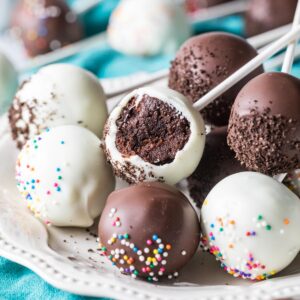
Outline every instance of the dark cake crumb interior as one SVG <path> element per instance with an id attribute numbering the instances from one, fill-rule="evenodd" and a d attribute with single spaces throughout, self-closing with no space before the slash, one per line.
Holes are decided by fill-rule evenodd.
<path id="1" fill-rule="evenodd" d="M 124 108 L 116 122 L 118 130 L 116 136 L 116 146 L 119 152 L 126 157 L 134 155 L 140 156 L 143 160 L 155 165 L 162 165 L 170 163 L 174 160 L 176 153 L 184 147 L 190 136 L 190 125 L 187 119 L 173 107 L 158 99 L 145 94 L 140 102 L 136 105 L 136 97 L 133 97 Z"/>

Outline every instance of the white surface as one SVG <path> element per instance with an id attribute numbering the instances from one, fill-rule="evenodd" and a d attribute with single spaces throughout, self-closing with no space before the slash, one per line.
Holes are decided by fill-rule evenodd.
<path id="1" fill-rule="evenodd" d="M 253 283 L 233 278 L 220 269 L 219 265 L 212 256 L 199 252 L 183 270 L 180 277 L 174 282 L 168 281 L 159 285 L 151 284 L 119 275 L 118 270 L 113 269 L 109 263 L 97 253 L 98 243 L 85 229 L 61 229 L 53 227 L 46 227 L 40 222 L 27 210 L 16 189 L 14 177 L 14 170 L 17 151 L 10 137 L 7 123 L 5 117 L 0 120 L 0 155 L 1 159 L 0 170 L 0 208 L 1 212 L 0 225 L 0 254 L 5 257 L 30 268 L 51 284 L 67 291 L 83 295 L 104 296 L 120 299 L 146 299 L 150 300 L 175 299 L 235 300 L 239 299 L 252 300 L 265 300 L 283 297 L 300 297 L 300 256 L 298 256 L 291 266 L 274 278 L 265 282 Z M 115 105 L 118 99 L 113 99 L 109 101 L 111 109 Z M 89 248 L 94 252 L 88 252 Z"/>
<path id="2" fill-rule="evenodd" d="M 171 184 L 175 184 L 193 173 L 199 163 L 203 153 L 205 142 L 205 129 L 204 122 L 200 114 L 194 109 L 189 101 L 182 95 L 168 88 L 149 87 L 145 87 L 133 91 L 124 97 L 118 106 L 111 112 L 106 125 L 106 133 L 104 137 L 106 150 L 109 155 L 110 161 L 114 169 L 122 172 L 129 182 L 138 182 L 142 180 L 155 181 L 159 180 Z M 182 149 L 177 152 L 174 160 L 170 163 L 159 165 L 152 164 L 144 160 L 139 155 L 133 155 L 126 157 L 120 153 L 116 147 L 116 137 L 118 130 L 116 123 L 120 116 L 123 110 L 131 99 L 135 96 L 136 100 L 135 106 L 138 106 L 139 102 L 142 101 L 144 94 L 160 100 L 176 110 L 177 116 L 183 117 L 190 123 L 190 137 Z M 134 168 L 134 173 L 131 169 L 127 171 L 129 165 Z"/>
<path id="3" fill-rule="evenodd" d="M 105 204 L 106 199 L 110 193 L 114 190 L 115 184 L 115 180 L 111 168 L 106 162 L 106 158 L 101 147 L 101 141 L 91 131 L 78 126 L 68 125 L 53 128 L 47 131 L 27 142 L 18 157 L 16 165 L 16 176 L 18 183 L 18 188 L 24 199 L 32 211 L 45 222 L 58 226 L 88 227 L 92 225 L 94 219 L 100 215 Z"/>
<path id="4" fill-rule="evenodd" d="M 179 47 L 190 35 L 191 30 L 186 15 L 184 8 L 182 4 L 174 4 L 174 1 L 166 0 L 122 0 L 111 16 L 107 32 L 110 45 L 116 50 L 129 55 L 140 55 L 145 56 L 163 53 L 174 53 Z"/>
<path id="5" fill-rule="evenodd" d="M 106 97 L 101 85 L 98 80 L 93 74 L 75 66 L 64 64 L 54 64 L 42 68 L 27 81 L 23 85 L 17 93 L 13 103 L 14 110 L 21 110 L 20 117 L 14 126 L 18 128 L 18 141 L 23 144 L 27 141 L 27 133 L 30 138 L 40 133 L 47 128 L 63 125 L 80 125 L 89 129 L 99 137 L 102 137 L 102 133 L 107 114 Z M 25 133 L 24 137 L 19 131 L 24 129 Z"/>
<path id="6" fill-rule="evenodd" d="M 242 172 L 230 176 L 219 182 L 208 194 L 201 211 L 201 219 L 203 232 L 208 240 L 206 246 L 211 249 L 217 247 L 222 256 L 219 260 L 232 270 L 238 269 L 234 274 L 246 273 L 251 279 L 279 272 L 288 266 L 298 254 L 300 249 L 299 231 L 300 227 L 300 199 L 286 187 L 270 177 L 259 173 L 251 172 Z M 248 263 L 257 264 L 253 268 L 249 268 Z M 246 235 L 247 232 L 254 233 L 254 235 Z"/>

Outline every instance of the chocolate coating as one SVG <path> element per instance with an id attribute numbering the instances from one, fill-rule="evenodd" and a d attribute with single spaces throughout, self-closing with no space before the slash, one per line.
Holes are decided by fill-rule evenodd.
<path id="1" fill-rule="evenodd" d="M 265 32 L 292 22 L 296 8 L 297 4 L 297 0 L 250 0 L 248 9 L 246 13 L 246 35 L 251 36 L 259 34 Z"/>
<path id="2" fill-rule="evenodd" d="M 235 153 L 231 150 L 227 144 L 227 127 L 221 127 L 215 128 L 206 136 L 206 142 L 202 158 L 196 170 L 191 176 L 187 178 L 189 191 L 192 198 L 198 207 L 201 207 L 208 194 L 215 185 L 223 179 L 228 176 L 239 172 L 246 171 L 246 170 L 235 157 Z"/>
<path id="3" fill-rule="evenodd" d="M 99 227 L 99 235 L 103 252 L 124 274 L 146 278 L 150 281 L 157 281 L 160 276 L 173 275 L 183 267 L 192 257 L 196 251 L 199 243 L 200 229 L 199 221 L 195 211 L 185 196 L 179 191 L 173 187 L 160 183 L 154 182 L 152 183 L 142 183 L 120 190 L 114 192 L 109 196 L 100 220 Z M 119 255 L 115 256 L 118 251 Z"/>
<path id="4" fill-rule="evenodd" d="M 217 32 L 200 35 L 189 39 L 180 49 L 171 65 L 169 79 L 169 87 L 185 95 L 190 101 L 195 102 L 237 70 L 257 55 L 257 51 L 243 39 L 237 36 L 230 34 Z M 217 126 L 223 126 L 228 124 L 231 107 L 240 89 L 252 78 L 263 72 L 263 68 L 259 67 L 222 95 L 200 112 L 207 122 Z"/>
<path id="5" fill-rule="evenodd" d="M 22 0 L 16 8 L 13 18 L 12 27 L 22 40 L 27 53 L 31 56 L 43 54 L 77 41 L 81 39 L 83 35 L 83 30 L 81 24 L 74 13 L 70 9 L 64 0 L 34 0 L 30 1 Z"/>
<path id="6" fill-rule="evenodd" d="M 187 142 L 190 136 L 190 126 L 188 121 L 178 113 L 174 107 L 171 107 L 158 99 L 145 95 L 136 108 L 135 98 L 131 99 L 123 110 L 117 122 L 118 130 L 116 137 L 116 148 L 125 156 L 138 155 L 144 160 L 155 165 L 163 165 L 167 163 L 171 163 L 175 158 L 177 151 L 181 150 Z"/>
<path id="7" fill-rule="evenodd" d="M 283 73 L 265 73 L 255 78 L 246 85 L 241 91 L 235 101 L 229 123 L 228 142 L 229 146 L 235 151 L 237 157 L 248 169 L 271 175 L 288 172 L 288 171 L 300 168 L 300 80 L 290 75 Z"/>

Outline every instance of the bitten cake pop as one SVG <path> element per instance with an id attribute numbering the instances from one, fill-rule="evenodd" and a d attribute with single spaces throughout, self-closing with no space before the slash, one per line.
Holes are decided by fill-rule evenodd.
<path id="1" fill-rule="evenodd" d="M 257 35 L 261 33 L 265 32 L 292 22 L 295 12 L 298 0 L 249 0 L 249 6 L 246 12 L 246 32 L 247 36 Z"/>
<path id="2" fill-rule="evenodd" d="M 4 113 L 9 106 L 13 99 L 18 85 L 18 75 L 14 67 L 10 61 L 9 61 L 5 55 L 0 52 L 0 114 Z"/>
<path id="3" fill-rule="evenodd" d="M 92 225 L 93 221 L 102 211 L 108 194 L 113 191 L 115 182 L 112 172 L 100 147 L 100 140 L 90 131 L 82 127 L 69 125 L 54 128 L 46 131 L 27 142 L 18 157 L 16 168 L 16 176 L 18 189 L 26 200 L 30 209 L 40 218 L 49 223 L 58 226 L 70 226 L 87 227 Z"/>
<path id="4" fill-rule="evenodd" d="M 189 39 L 180 49 L 171 65 L 169 77 L 169 87 L 183 94 L 192 102 L 196 101 L 240 68 L 257 55 L 257 51 L 245 40 L 237 36 L 230 34 L 217 32 L 200 35 Z M 252 72 L 226 92 L 201 111 L 204 118 L 207 122 L 217 126 L 227 125 L 232 105 L 239 91 L 250 79 L 263 72 L 263 68 L 261 67 Z"/>
<path id="5" fill-rule="evenodd" d="M 145 278 L 149 281 L 158 281 L 160 277 L 168 276 L 168 278 L 177 277 L 179 271 L 193 256 L 198 246 L 200 238 L 200 227 L 197 215 L 195 211 L 185 196 L 176 189 L 170 186 L 155 182 L 157 183 L 143 183 L 113 192 L 108 198 L 107 202 L 100 219 L 99 228 L 99 236 L 103 252 L 121 272 L 134 278 L 139 277 Z"/>
<path id="6" fill-rule="evenodd" d="M 122 0 L 111 17 L 108 29 L 108 38 L 111 45 L 116 50 L 129 55 L 155 55 L 161 53 L 174 53 L 179 47 L 190 35 L 190 27 L 186 17 L 184 9 L 181 5 L 169 0 Z"/>
<path id="7" fill-rule="evenodd" d="M 131 183 L 146 181 L 161 181 L 171 184 L 175 184 L 192 173 L 198 164 L 201 158 L 205 142 L 205 132 L 204 123 L 201 116 L 181 94 L 167 88 L 146 87 L 135 90 L 123 98 L 123 99 L 110 115 L 106 124 L 104 132 L 105 150 L 109 161 L 114 169 L 116 175 Z"/>
<path id="8" fill-rule="evenodd" d="M 230 175 L 246 170 L 235 157 L 235 153 L 231 150 L 227 144 L 227 127 L 222 127 L 220 128 L 213 128 L 211 132 L 206 137 L 206 142 L 202 158 L 197 168 L 191 176 L 187 178 L 189 191 L 192 198 L 195 202 L 197 206 L 201 206 L 212 188 L 221 180 Z"/>
<path id="9" fill-rule="evenodd" d="M 254 280 L 262 280 L 274 275 L 289 265 L 297 255 L 300 249 L 299 231 L 300 225 L 300 199 L 287 188 L 272 178 L 258 173 L 248 172 L 243 172 L 228 177 L 215 186 L 208 196 L 203 205 L 201 215 L 204 245 L 221 263 L 222 268 L 233 276 Z"/>
<path id="10" fill-rule="evenodd" d="M 82 27 L 75 13 L 73 13 L 67 5 L 65 1 L 61 0 L 21 0 L 17 7 L 13 17 L 13 22 L 12 24 L 13 32 L 21 38 L 26 49 L 29 55 L 32 56 L 43 54 L 80 40 L 83 35 Z"/>
<path id="11" fill-rule="evenodd" d="M 260 172 L 265 174 L 274 175 L 287 172 L 296 169 L 300 167 L 300 80 L 290 75 L 283 73 L 265 73 L 251 80 L 240 92 L 235 101 L 230 118 L 228 134 L 228 144 L 235 152 L 237 157 L 247 169 Z"/>
<path id="12" fill-rule="evenodd" d="M 20 148 L 25 144 L 27 140 L 40 133 L 46 128 L 62 125 L 79 125 L 87 128 L 101 138 L 103 129 L 107 116 L 106 98 L 102 88 L 97 78 L 90 73 L 80 68 L 65 64 L 54 64 L 41 69 L 27 81 L 22 84 L 17 93 L 9 111 L 9 119 L 11 127 L 12 135 L 18 146 Z"/>

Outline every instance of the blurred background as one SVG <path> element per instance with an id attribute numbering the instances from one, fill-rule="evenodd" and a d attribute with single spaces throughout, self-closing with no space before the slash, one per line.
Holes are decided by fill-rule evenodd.
<path id="1" fill-rule="evenodd" d="M 61 61 L 68 62 L 86 68 L 101 78 L 107 78 L 127 75 L 141 71 L 152 72 L 167 68 L 177 49 L 188 36 L 210 31 L 222 31 L 234 33 L 246 37 L 253 36 L 291 22 L 298 0 L 184 0 L 81 0 L 0 0 L 0 52 L 4 53 L 15 66 L 20 76 L 33 72 L 44 63 Z M 61 59 L 59 55 L 51 57 L 47 56 L 52 51 L 59 52 L 60 48 L 78 42 L 82 43 L 72 50 L 71 54 Z M 173 5 L 172 11 L 168 8 Z"/>

